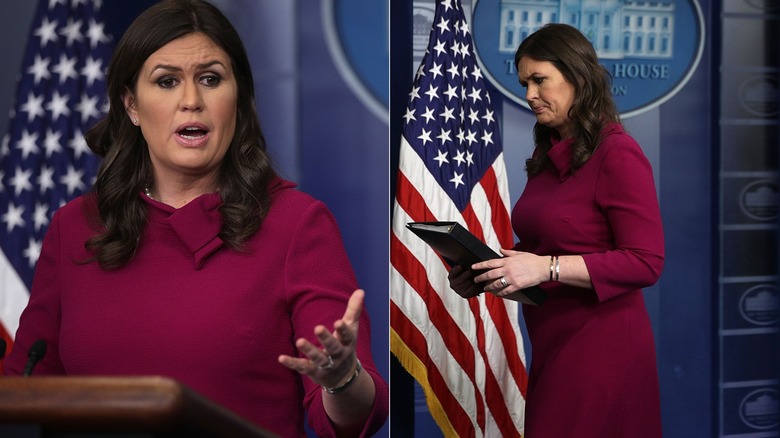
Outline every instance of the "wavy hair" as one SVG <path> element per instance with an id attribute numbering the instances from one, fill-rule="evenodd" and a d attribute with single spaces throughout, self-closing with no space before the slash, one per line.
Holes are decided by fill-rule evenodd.
<path id="1" fill-rule="evenodd" d="M 516 50 L 514 61 L 516 67 L 524 56 L 537 61 L 546 61 L 552 63 L 575 89 L 575 96 L 568 115 L 574 123 L 573 157 L 570 164 L 573 173 L 590 158 L 600 142 L 603 129 L 608 123 L 620 123 L 619 114 L 611 95 L 611 75 L 600 63 L 591 42 L 578 29 L 566 24 L 552 23 L 544 26 L 525 39 Z M 526 161 L 526 170 L 529 176 L 537 174 L 552 163 L 547 154 L 552 146 L 550 138 L 556 131 L 537 122 L 534 127 L 534 141 L 538 152 Z"/>
<path id="2" fill-rule="evenodd" d="M 102 158 L 92 193 L 96 197 L 100 231 L 85 242 L 86 248 L 104 270 L 117 269 L 127 264 L 135 254 L 146 223 L 146 206 L 138 193 L 152 182 L 153 174 L 147 144 L 139 129 L 131 123 L 126 113 L 122 97 L 126 90 L 135 91 L 140 70 L 147 58 L 167 43 L 193 33 L 202 33 L 211 39 L 230 56 L 238 87 L 237 114 L 235 133 L 218 171 L 218 185 L 223 204 L 220 208 L 222 223 L 220 237 L 228 247 L 240 250 L 244 242 L 258 230 L 270 206 L 269 183 L 275 174 L 256 112 L 254 82 L 248 57 L 238 33 L 225 16 L 214 6 L 203 0 L 164 0 L 143 12 L 130 26 L 116 47 L 107 72 L 109 113 L 85 134 L 85 139 L 91 150 Z"/>

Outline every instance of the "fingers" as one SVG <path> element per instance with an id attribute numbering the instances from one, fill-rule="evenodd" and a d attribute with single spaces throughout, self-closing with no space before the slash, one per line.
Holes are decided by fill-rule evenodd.
<path id="1" fill-rule="evenodd" d="M 347 308 L 342 318 L 347 324 L 351 324 L 358 321 L 361 315 L 365 296 L 365 292 L 361 289 L 356 289 L 352 294 L 349 299 L 347 304 Z"/>
<path id="2" fill-rule="evenodd" d="M 297 358 L 287 355 L 280 355 L 278 358 L 278 362 L 284 366 L 288 368 L 301 374 L 310 374 L 314 373 L 317 367 L 311 361 L 307 359 Z"/>
<path id="3" fill-rule="evenodd" d="M 456 268 L 453 268 L 448 276 L 448 280 L 453 288 L 466 286 L 474 284 L 474 272 L 460 267 L 456 267 L 460 270 L 456 272 Z"/>
<path id="4" fill-rule="evenodd" d="M 483 292 L 483 289 L 478 285 L 472 282 L 468 282 L 470 283 L 460 286 L 451 286 L 452 290 L 456 292 L 460 296 L 463 298 L 471 298 L 477 296 Z"/>
<path id="5" fill-rule="evenodd" d="M 470 268 L 475 271 L 489 270 L 502 267 L 506 261 L 502 258 L 497 258 L 473 264 Z M 501 248 L 500 250 L 503 256 L 508 256 L 517 254 L 517 251 L 509 250 Z"/>
<path id="6" fill-rule="evenodd" d="M 277 358 L 279 363 L 302 375 L 306 375 L 321 387 L 336 387 L 353 368 L 357 359 L 353 345 L 344 345 L 323 326 L 316 326 L 315 331 L 318 339 L 322 343 L 324 348 L 320 348 L 309 341 L 302 338 L 297 340 L 295 345 L 303 357 L 297 358 L 286 355 L 281 355 Z M 348 328 L 347 324 L 340 320 L 340 325 Z M 348 336 L 351 331 L 343 336 Z"/>
<path id="7" fill-rule="evenodd" d="M 317 326 L 315 329 L 318 338 L 323 344 L 323 348 L 318 347 L 311 342 L 303 338 L 298 339 L 295 344 L 296 348 L 302 353 L 303 357 L 297 358 L 287 355 L 280 355 L 278 358 L 279 363 L 302 374 L 313 376 L 332 369 L 343 362 L 353 354 L 354 349 L 343 345 L 322 326 Z"/>
<path id="8" fill-rule="evenodd" d="M 294 344 L 303 357 L 296 358 L 288 355 L 280 355 L 278 359 L 279 363 L 294 371 L 307 375 L 320 384 L 332 383 L 333 377 L 340 378 L 344 370 L 354 363 L 355 347 L 357 343 L 358 329 L 358 321 L 362 313 L 365 294 L 363 290 L 359 289 L 352 293 L 347 303 L 347 307 L 342 318 L 334 322 L 332 333 L 323 325 L 317 325 L 314 329 L 314 334 L 320 346 L 304 338 L 298 339 Z"/>
<path id="9" fill-rule="evenodd" d="M 501 276 L 496 279 L 491 281 L 486 281 L 484 288 L 487 291 L 496 292 L 494 293 L 500 294 L 510 289 L 510 284 L 505 276 Z"/>
<path id="10" fill-rule="evenodd" d="M 341 358 L 346 350 L 348 355 L 353 351 L 357 341 L 357 332 L 342 320 L 338 320 L 334 325 L 334 332 L 332 333 L 323 326 L 319 326 L 315 327 L 315 335 L 325 351 L 326 351 L 332 356 Z"/>
<path id="11" fill-rule="evenodd" d="M 462 266 L 458 265 L 455 265 L 455 266 L 451 268 L 448 274 L 448 278 L 450 281 L 454 278 L 456 278 L 460 276 L 465 272 L 468 270 Z"/>
<path id="12" fill-rule="evenodd" d="M 477 284 L 472 284 L 468 288 L 460 289 L 458 292 L 459 295 L 464 298 L 471 298 L 480 295 L 485 290 Z"/>
<path id="13" fill-rule="evenodd" d="M 289 368 L 304 374 L 312 374 L 318 368 L 328 368 L 332 367 L 333 359 L 327 352 L 315 346 L 310 342 L 302 338 L 296 341 L 296 347 L 306 358 L 296 358 L 286 355 L 279 355 L 279 362 Z"/>
<path id="14" fill-rule="evenodd" d="M 474 272 L 462 266 L 455 266 L 450 271 L 448 275 L 450 286 L 457 294 L 464 298 L 470 298 L 478 295 L 482 292 L 482 288 L 474 282 Z"/>
<path id="15" fill-rule="evenodd" d="M 348 348 L 350 353 L 354 350 L 354 346 L 357 342 L 358 324 L 359 319 L 362 313 L 365 293 L 362 289 L 358 289 L 353 292 L 348 301 L 346 309 L 342 318 L 334 322 L 334 328 L 333 332 L 329 331 L 325 326 L 319 325 L 314 328 L 314 333 L 323 348 L 332 356 L 340 356 L 343 349 Z M 298 348 L 305 354 L 314 360 L 308 353 L 312 348 L 319 350 L 306 340 L 299 340 Z"/>

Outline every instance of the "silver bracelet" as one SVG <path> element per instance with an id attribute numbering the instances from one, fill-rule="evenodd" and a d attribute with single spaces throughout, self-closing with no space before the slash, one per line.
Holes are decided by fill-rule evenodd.
<path id="1" fill-rule="evenodd" d="M 553 280 L 554 270 L 555 256 L 552 256 L 551 254 L 550 259 L 549 271 L 550 271 L 549 277 L 549 281 L 552 282 Z"/>
<path id="2" fill-rule="evenodd" d="M 340 386 L 334 387 L 322 387 L 324 391 L 330 394 L 336 394 L 344 391 L 354 383 L 362 370 L 362 366 L 358 358 L 357 361 L 357 365 L 354 373 L 345 383 Z"/>

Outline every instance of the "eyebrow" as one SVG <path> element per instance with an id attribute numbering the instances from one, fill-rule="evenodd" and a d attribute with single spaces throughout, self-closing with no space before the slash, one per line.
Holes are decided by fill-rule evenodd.
<path id="1" fill-rule="evenodd" d="M 159 69 L 170 71 L 174 71 L 178 72 L 184 70 L 180 67 L 166 64 L 157 64 L 152 68 L 151 73 Z M 198 64 L 195 66 L 197 70 L 201 70 L 209 68 L 215 65 L 218 65 L 226 68 L 222 62 L 217 60 L 213 60 L 205 63 Z"/>
<path id="2" fill-rule="evenodd" d="M 526 78 L 528 79 L 532 79 L 542 77 L 547 77 L 547 75 L 542 73 L 537 72 L 533 72 Z M 521 78 L 520 80 L 522 80 Z"/>

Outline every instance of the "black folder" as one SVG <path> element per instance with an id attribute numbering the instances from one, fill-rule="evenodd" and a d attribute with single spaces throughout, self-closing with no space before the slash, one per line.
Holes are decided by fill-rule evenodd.
<path id="1" fill-rule="evenodd" d="M 434 222 L 411 222 L 406 224 L 407 228 L 423 240 L 440 255 L 441 255 L 450 266 L 460 265 L 468 268 L 474 263 L 502 257 L 464 227 L 457 222 L 438 221 Z M 524 303 L 540 306 L 547 297 L 546 291 L 536 286 L 521 290 L 523 296 L 520 301 Z"/>

